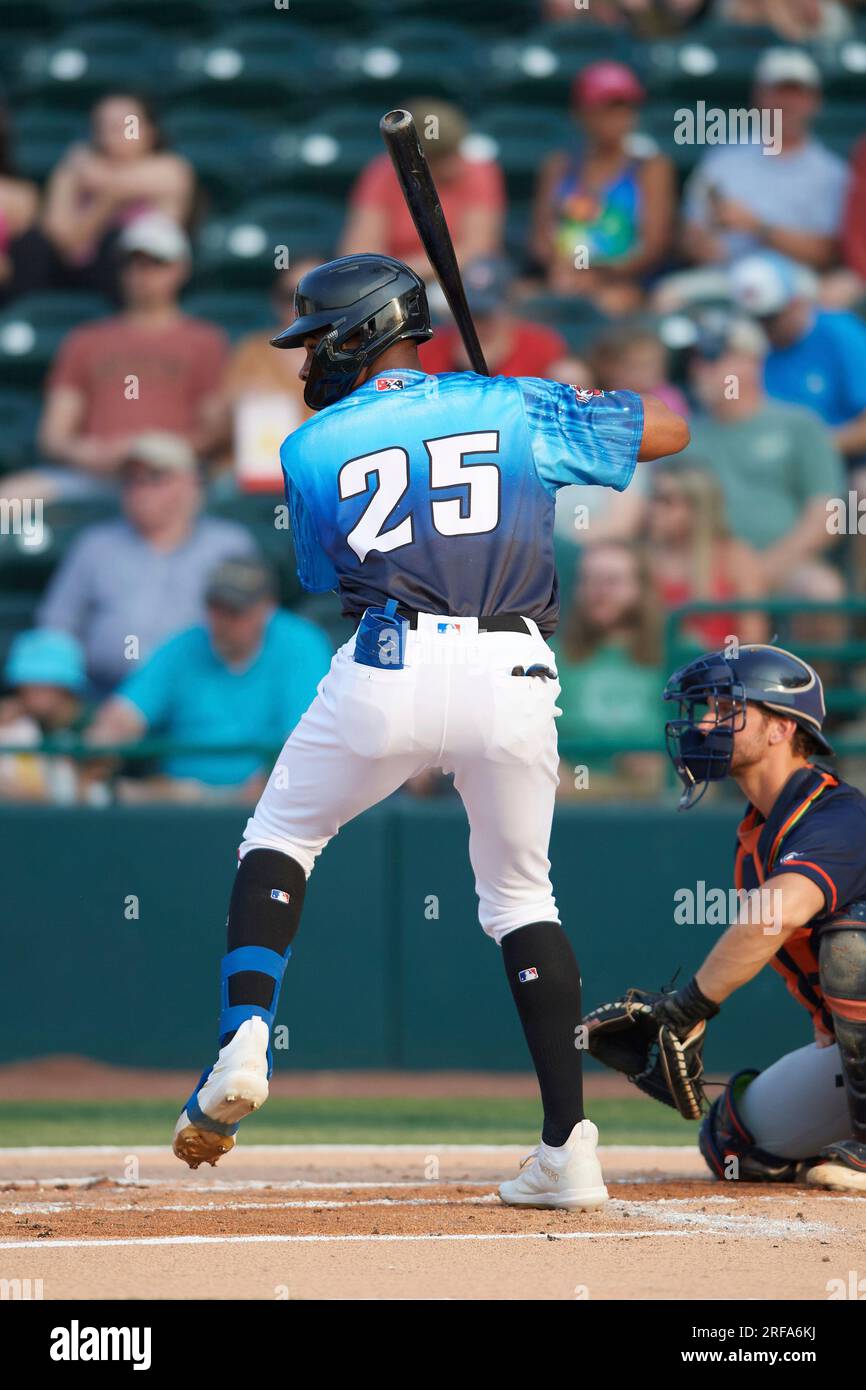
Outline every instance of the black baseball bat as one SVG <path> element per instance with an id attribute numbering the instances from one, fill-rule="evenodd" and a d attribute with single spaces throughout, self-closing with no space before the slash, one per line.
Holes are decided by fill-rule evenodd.
<path id="1" fill-rule="evenodd" d="M 470 313 L 451 238 L 439 197 L 410 112 L 398 109 L 386 113 L 380 120 L 380 129 L 419 237 L 444 294 L 466 349 L 473 371 L 483 375 L 490 375 Z"/>

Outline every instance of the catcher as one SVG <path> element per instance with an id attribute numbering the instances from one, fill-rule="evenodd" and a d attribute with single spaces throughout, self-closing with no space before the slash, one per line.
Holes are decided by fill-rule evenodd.
<path id="1" fill-rule="evenodd" d="M 679 716 L 666 724 L 668 751 L 684 787 L 680 809 L 696 805 L 709 783 L 731 775 L 749 803 L 738 830 L 733 879 L 740 895 L 736 921 L 726 929 L 687 985 L 661 994 L 635 989 L 587 1014 L 588 1049 L 598 1060 L 627 1074 L 643 1091 L 694 1119 L 703 1116 L 698 1145 L 715 1176 L 752 1181 L 807 1181 L 825 1187 L 866 1193 L 866 797 L 812 760 L 833 751 L 822 731 L 825 713 L 822 684 L 812 666 L 775 646 L 749 645 L 732 658 L 719 651 L 696 658 L 670 677 L 663 699 L 679 703 Z M 705 1027 L 727 998 L 769 964 L 782 975 L 792 996 L 812 1015 L 815 1040 L 763 1071 L 739 1071 L 707 1109 L 702 1083 Z"/>

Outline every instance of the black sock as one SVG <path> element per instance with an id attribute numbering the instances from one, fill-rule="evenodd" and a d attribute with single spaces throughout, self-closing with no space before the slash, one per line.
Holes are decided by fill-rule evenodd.
<path id="1" fill-rule="evenodd" d="M 584 1118 L 582 1090 L 582 1054 L 575 1045 L 581 1020 L 581 982 L 578 964 L 570 943 L 561 924 L 545 922 L 525 926 L 508 933 L 501 942 L 504 965 L 539 1081 L 544 1113 L 543 1142 L 558 1147 L 565 1143 L 575 1124 Z"/>
<path id="2" fill-rule="evenodd" d="M 227 927 L 227 952 L 243 946 L 262 946 L 283 955 L 297 933 L 306 887 L 306 877 L 301 865 L 285 854 L 267 848 L 248 851 L 240 863 L 232 891 Z M 270 976 L 254 971 L 240 971 L 229 978 L 228 991 L 230 1005 L 259 1005 L 269 1009 L 274 993 L 274 981 Z M 288 897 L 289 901 L 271 896 L 275 889 Z M 227 1034 L 221 1045 L 229 1041 L 233 1034 Z"/>

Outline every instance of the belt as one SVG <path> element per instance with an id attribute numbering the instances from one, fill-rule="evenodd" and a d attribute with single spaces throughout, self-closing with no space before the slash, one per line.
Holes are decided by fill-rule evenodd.
<path id="1" fill-rule="evenodd" d="M 520 614 L 506 613 L 500 613 L 495 615 L 479 616 L 478 621 L 478 632 L 516 632 L 531 636 L 531 631 L 525 619 Z M 398 605 L 397 614 L 408 622 L 410 629 L 417 629 L 418 623 L 419 610 Z"/>

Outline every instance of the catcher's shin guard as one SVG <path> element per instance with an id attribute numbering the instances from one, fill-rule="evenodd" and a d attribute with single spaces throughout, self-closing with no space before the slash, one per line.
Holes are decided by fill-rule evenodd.
<path id="1" fill-rule="evenodd" d="M 852 929 L 836 928 L 825 931 L 821 937 L 819 957 L 820 981 L 825 1000 L 832 1017 L 841 1060 L 852 1126 L 852 1137 L 861 1144 L 866 1144 L 866 901 L 846 910 L 846 919 L 856 924 L 862 912 L 864 926 L 852 925 Z"/>
<path id="2" fill-rule="evenodd" d="M 700 1150 L 712 1173 L 722 1180 L 789 1182 L 794 1180 L 799 1165 L 796 1161 L 779 1157 L 759 1148 L 742 1120 L 738 1102 L 744 1091 L 760 1072 L 753 1069 L 739 1071 L 731 1078 L 721 1095 L 713 1102 L 700 1128 L 698 1140 Z"/>

